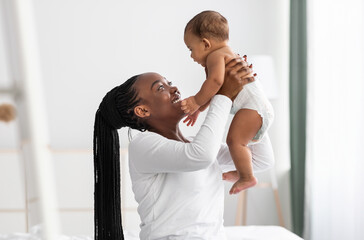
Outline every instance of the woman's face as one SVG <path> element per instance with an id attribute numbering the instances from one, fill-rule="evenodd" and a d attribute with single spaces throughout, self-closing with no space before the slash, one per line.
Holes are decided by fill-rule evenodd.
<path id="1" fill-rule="evenodd" d="M 177 88 L 177 87 L 172 86 L 172 82 L 170 82 L 166 79 L 160 75 L 156 73 L 145 73 L 138 77 L 134 85 L 138 93 L 138 97 L 141 99 L 140 106 L 142 106 L 146 109 L 140 111 L 148 111 L 148 120 L 153 119 L 153 121 L 159 123 L 163 124 L 169 122 L 177 121 L 177 123 L 183 118 L 185 114 L 181 109 L 181 96 Z"/>

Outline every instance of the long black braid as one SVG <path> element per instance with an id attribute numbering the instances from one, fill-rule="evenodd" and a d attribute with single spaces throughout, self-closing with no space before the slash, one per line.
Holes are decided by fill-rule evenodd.
<path id="1" fill-rule="evenodd" d="M 148 130 L 148 125 L 139 119 L 134 113 L 134 108 L 141 101 L 137 97 L 137 92 L 133 86 L 140 74 L 132 77 L 120 86 L 116 87 L 106 94 L 97 110 L 95 118 L 93 147 L 94 161 L 94 172 L 95 190 L 94 197 L 95 203 L 94 207 L 95 235 L 95 240 L 124 240 L 121 220 L 120 185 L 120 153 L 119 138 L 117 130 L 123 127 L 128 127 L 142 131 Z"/>

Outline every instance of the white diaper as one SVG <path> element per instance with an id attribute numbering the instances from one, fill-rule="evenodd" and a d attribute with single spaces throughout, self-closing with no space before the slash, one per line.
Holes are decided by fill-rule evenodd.
<path id="1" fill-rule="evenodd" d="M 231 113 L 234 114 L 241 109 L 249 109 L 257 111 L 262 118 L 262 125 L 258 132 L 249 144 L 254 144 L 259 142 L 264 136 L 268 130 L 273 121 L 274 117 L 274 111 L 272 106 L 263 91 L 260 82 L 257 80 L 244 86 L 243 88 L 235 99 L 232 106 Z"/>

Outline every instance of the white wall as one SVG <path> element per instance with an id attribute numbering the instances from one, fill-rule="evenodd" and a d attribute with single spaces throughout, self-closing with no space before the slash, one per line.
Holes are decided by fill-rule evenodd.
<path id="1" fill-rule="evenodd" d="M 35 14 L 37 23 L 47 109 L 48 122 L 50 127 L 50 144 L 53 149 L 74 150 L 90 150 L 92 146 L 92 137 L 94 114 L 104 94 L 113 87 L 121 83 L 131 76 L 142 72 L 153 71 L 162 74 L 178 86 L 184 97 L 192 95 L 198 90 L 204 78 L 204 70 L 191 60 L 183 41 L 183 31 L 187 21 L 202 10 L 211 9 L 221 12 L 230 22 L 230 45 L 242 55 L 268 54 L 273 56 L 276 66 L 276 76 L 279 82 L 279 98 L 272 101 L 276 114 L 276 119 L 270 131 L 271 138 L 275 152 L 279 189 L 286 226 L 290 227 L 289 170 L 288 72 L 289 8 L 289 0 L 263 0 L 195 1 L 189 0 L 179 1 L 157 0 L 153 1 L 89 0 L 34 0 Z M 92 234 L 92 213 L 86 208 L 92 208 L 92 172 L 91 157 L 68 153 L 54 156 L 59 197 L 63 208 L 83 208 L 78 212 L 69 212 L 61 215 L 66 233 L 81 233 Z M 278 224 L 272 193 L 267 189 L 253 189 L 249 191 L 248 216 L 248 224 Z M 14 161 L 4 155 L 4 150 L 17 148 L 16 125 L 0 123 L 0 156 L 7 160 L 0 161 L 0 173 L 10 170 L 4 161 Z M 226 200 L 225 221 L 226 225 L 234 224 L 237 196 L 227 196 Z M 7 60 L 0 54 L 0 87 L 8 84 L 10 76 L 6 67 Z M 19 225 L 4 229 L 2 223 L 9 219 L 0 211 L 0 232 L 19 231 L 25 230 Z M 66 188 L 74 182 L 76 186 L 83 186 L 81 200 L 74 196 L 78 188 Z M 124 148 L 128 144 L 126 129 L 120 131 L 121 144 Z M 186 135 L 193 135 L 199 127 L 189 128 L 181 126 Z M 74 228 L 71 219 L 79 223 L 84 222 L 83 227 Z M 8 182 L 16 189 L 21 189 L 22 183 Z M 0 201 L 0 208 L 10 208 L 10 204 Z M 0 195 L 7 194 L 6 190 L 0 183 Z M 4 49 L 3 38 L 0 38 L 0 52 Z M 14 166 L 14 176 L 18 174 Z M 0 97 L 0 103 L 6 100 Z M 82 173 L 81 177 L 77 177 L 77 173 Z M 22 193 L 16 193 L 18 198 Z"/>

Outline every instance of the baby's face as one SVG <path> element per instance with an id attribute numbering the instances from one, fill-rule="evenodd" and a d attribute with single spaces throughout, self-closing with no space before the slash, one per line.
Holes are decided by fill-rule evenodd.
<path id="1" fill-rule="evenodd" d="M 205 48 L 205 44 L 200 37 L 197 36 L 193 34 L 189 31 L 187 31 L 184 37 L 184 40 L 187 47 L 191 52 L 191 57 L 194 61 L 198 63 L 204 67 L 206 67 L 206 60 L 208 53 L 207 49 Z"/>

